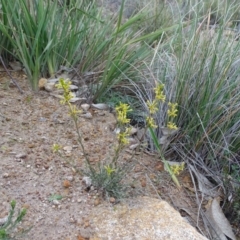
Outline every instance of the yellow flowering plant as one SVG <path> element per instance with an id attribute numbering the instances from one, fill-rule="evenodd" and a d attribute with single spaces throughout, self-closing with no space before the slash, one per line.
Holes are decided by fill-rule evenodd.
<path id="1" fill-rule="evenodd" d="M 109 165 L 107 165 L 103 168 L 105 168 L 108 176 L 109 176 L 116 171 L 114 168 Z"/>
<path id="2" fill-rule="evenodd" d="M 90 176 L 92 180 L 94 185 L 98 188 L 103 190 L 107 195 L 116 196 L 120 196 L 123 191 L 123 187 L 121 183 L 123 177 L 125 172 L 122 168 L 118 167 L 118 160 L 121 152 L 124 148 L 129 142 L 130 128 L 127 127 L 130 121 L 127 116 L 128 112 L 131 111 L 129 104 L 121 103 L 115 108 L 118 125 L 120 130 L 117 134 L 117 138 L 118 142 L 115 149 L 115 153 L 110 163 L 102 165 L 102 168 L 99 164 L 99 170 L 95 169 L 91 164 L 89 160 L 88 155 L 85 151 L 81 134 L 78 127 L 78 115 L 81 111 L 77 109 L 76 105 L 72 105 L 70 101 L 73 96 L 70 90 L 71 81 L 61 78 L 56 86 L 59 89 L 63 89 L 63 98 L 59 103 L 68 105 L 69 109 L 69 114 L 73 120 L 78 136 L 78 141 L 82 149 L 85 159 L 90 170 Z M 57 144 L 52 145 L 52 151 L 54 152 L 61 153 L 58 151 L 62 148 Z"/>
<path id="3" fill-rule="evenodd" d="M 127 127 L 126 127 L 128 123 L 129 125 L 130 120 L 127 116 L 128 112 L 132 111 L 132 110 L 128 104 L 122 103 L 120 102 L 118 106 L 115 107 L 116 112 L 116 116 L 119 129 L 119 132 L 117 133 L 118 145 L 115 150 L 115 155 L 113 159 L 113 163 L 116 168 L 117 166 L 117 162 L 120 153 L 127 144 L 129 144 L 129 141 L 128 136 L 129 138 L 131 128 Z"/>
<path id="4" fill-rule="evenodd" d="M 159 142 L 155 133 L 153 129 L 158 127 L 157 126 L 154 120 L 154 116 L 157 112 L 159 108 L 159 104 L 164 102 L 166 101 L 166 97 L 164 93 L 164 85 L 162 84 L 156 84 L 158 85 L 154 88 L 155 98 L 151 101 L 147 101 L 147 105 L 149 114 L 146 118 L 146 129 L 148 128 L 155 146 L 161 158 L 164 163 L 165 168 L 169 173 L 172 179 L 180 189 L 180 185 L 178 180 L 176 176 L 177 175 L 183 170 L 184 166 L 185 165 L 181 165 L 181 167 L 171 167 L 166 160 L 163 155 Z M 170 130 L 177 130 L 178 128 L 176 124 L 172 121 L 177 115 L 178 110 L 177 109 L 178 104 L 169 102 L 168 104 L 167 117 L 168 117 L 167 128 Z"/>
<path id="5" fill-rule="evenodd" d="M 62 147 L 58 144 L 53 144 L 52 149 L 53 153 L 59 152 Z"/>
<path id="6" fill-rule="evenodd" d="M 60 78 L 58 84 L 56 84 L 56 87 L 63 90 L 63 98 L 60 102 L 62 105 L 67 104 L 69 108 L 69 114 L 72 118 L 77 132 L 78 137 L 78 141 L 82 149 L 84 156 L 84 157 L 91 172 L 92 173 L 94 173 L 94 170 L 91 165 L 87 154 L 84 147 L 81 133 L 80 132 L 78 126 L 78 116 L 77 118 L 78 113 L 80 113 L 82 112 L 75 107 L 77 106 L 72 105 L 70 101 L 72 99 L 73 95 L 70 90 L 71 81 L 67 80 L 63 79 L 65 78 Z M 57 144 L 54 144 L 52 148 L 54 152 L 59 152 L 59 148 Z"/>

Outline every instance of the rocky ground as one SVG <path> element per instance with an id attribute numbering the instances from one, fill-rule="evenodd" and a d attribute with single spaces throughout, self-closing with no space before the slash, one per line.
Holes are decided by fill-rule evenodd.
<path id="1" fill-rule="evenodd" d="M 10 81 L 10 79 L 1 67 L 0 84 L 0 192 L 0 218 L 6 217 L 10 206 L 10 201 L 14 199 L 17 201 L 17 209 L 23 207 L 27 208 L 27 214 L 22 222 L 16 230 L 18 232 L 23 228 L 33 227 L 24 239 L 50 239 L 76 239 L 80 236 L 89 237 L 92 232 L 88 217 L 95 207 L 99 206 L 103 203 L 116 204 L 115 200 L 103 199 L 100 191 L 92 188 L 89 192 L 83 182 L 84 172 L 86 167 L 82 151 L 77 142 L 77 136 L 66 106 L 60 105 L 59 100 L 45 91 L 34 93 L 29 90 L 25 75 L 21 72 L 13 72 L 12 74 L 24 92 L 23 95 Z M 162 164 L 156 156 L 142 152 L 132 156 L 131 151 L 127 147 L 122 156 L 121 161 L 129 164 L 129 171 L 125 178 L 128 185 L 128 198 L 139 196 L 147 196 L 165 199 L 184 216 L 188 215 L 192 225 L 196 227 L 197 215 L 197 207 L 194 200 L 194 193 L 188 190 L 192 188 L 190 177 L 186 172 L 182 174 L 181 181 L 187 188 L 179 191 L 163 169 Z M 103 110 L 89 109 L 92 115 L 90 119 L 79 116 L 79 128 L 83 135 L 86 151 L 92 164 L 102 163 L 113 154 L 116 139 L 113 130 L 116 120 L 112 113 Z M 52 146 L 57 143 L 62 146 L 61 156 L 52 152 Z M 58 199 L 60 195 L 62 199 Z"/>

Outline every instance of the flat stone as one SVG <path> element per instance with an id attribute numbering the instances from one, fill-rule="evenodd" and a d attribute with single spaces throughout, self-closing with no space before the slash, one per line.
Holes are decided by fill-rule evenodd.
<path id="1" fill-rule="evenodd" d="M 110 239 L 119 240 L 130 240 L 135 239 L 144 240 L 142 239 L 155 240 L 207 240 L 207 238 L 198 233 L 196 229 L 186 222 L 177 211 L 166 202 L 161 200 L 147 197 L 138 197 L 138 198 L 126 200 L 127 202 L 112 206 L 108 204 L 102 205 L 95 207 L 89 217 L 94 234 L 90 239 L 91 240 L 99 239 L 98 240 Z"/>

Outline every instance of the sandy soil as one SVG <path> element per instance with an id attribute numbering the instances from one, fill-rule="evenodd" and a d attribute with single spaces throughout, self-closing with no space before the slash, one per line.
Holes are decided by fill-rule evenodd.
<path id="1" fill-rule="evenodd" d="M 32 227 L 31 231 L 23 238 L 36 240 L 77 239 L 82 235 L 86 240 L 91 234 L 91 228 L 88 224 L 87 217 L 94 207 L 108 200 L 102 198 L 101 193 L 95 189 L 87 191 L 82 179 L 84 175 L 83 172 L 86 168 L 82 151 L 77 142 L 77 136 L 66 106 L 60 105 L 59 99 L 55 98 L 45 91 L 34 93 L 29 90 L 26 78 L 22 72 L 12 74 L 23 90 L 24 94 L 20 93 L 16 87 L 11 84 L 8 76 L 0 68 L 0 161 L 0 219 L 8 214 L 10 200 L 17 200 L 17 209 L 23 207 L 27 208 L 27 214 L 22 222 L 15 231 L 19 231 L 23 228 Z M 155 197 L 161 197 L 166 200 L 177 209 L 189 209 L 190 220 L 195 226 L 196 220 L 197 207 L 194 202 L 194 194 L 186 190 L 178 191 L 168 176 L 163 170 L 161 163 L 157 157 L 144 153 L 132 156 L 127 149 L 120 160 L 128 163 L 131 170 L 126 177 L 129 186 L 128 197 L 143 195 Z M 101 163 L 110 156 L 114 149 L 116 139 L 112 128 L 115 122 L 115 118 L 110 112 L 91 109 L 92 119 L 79 118 L 79 128 L 83 135 L 84 145 L 92 164 Z M 52 146 L 56 143 L 60 144 L 63 148 L 60 156 L 52 151 Z M 63 199 L 53 201 L 51 195 L 60 195 Z M 191 185 L 190 179 L 185 175 L 183 182 Z M 183 217 L 189 214 L 182 210 Z"/>

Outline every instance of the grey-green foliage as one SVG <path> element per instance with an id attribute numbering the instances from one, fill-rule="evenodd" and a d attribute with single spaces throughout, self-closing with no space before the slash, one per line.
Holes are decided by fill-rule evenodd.
<path id="1" fill-rule="evenodd" d="M 193 13 L 192 20 L 185 26 L 183 22 L 180 27 L 161 42 L 157 44 L 154 57 L 149 64 L 149 69 L 150 73 L 145 77 L 147 85 L 155 86 L 155 80 L 165 84 L 165 90 L 167 98 L 166 102 L 170 101 L 178 104 L 178 114 L 176 121 L 179 131 L 171 138 L 169 147 L 166 151 L 166 155 L 177 160 L 181 159 L 193 165 L 218 185 L 224 185 L 224 174 L 223 169 L 227 162 L 228 166 L 239 165 L 239 153 L 240 141 L 239 137 L 240 127 L 240 84 L 239 86 L 240 74 L 239 64 L 240 58 L 240 42 L 236 40 L 235 33 L 231 28 L 229 33 L 228 24 L 237 13 L 240 5 L 240 2 L 228 2 L 222 10 L 227 14 L 221 15 L 218 23 L 215 28 L 211 28 L 205 23 L 201 25 L 202 21 L 202 16 L 197 10 Z M 159 127 L 166 126 L 166 112 L 167 108 L 163 106 L 160 110 L 156 117 L 157 122 Z M 148 93 L 139 93 L 139 99 L 146 108 L 146 99 L 152 99 L 151 91 L 145 91 Z M 159 138 L 161 137 L 161 132 L 158 128 L 156 132 Z M 230 154 L 227 156 L 223 155 L 226 151 Z M 235 180 L 239 182 L 235 175 Z"/>
<path id="2" fill-rule="evenodd" d="M 125 166 L 115 168 L 113 172 L 109 174 L 105 166 L 99 164 L 95 169 L 94 167 L 94 171 L 90 172 L 89 174 L 92 181 L 92 185 L 99 190 L 102 194 L 104 198 L 115 197 L 113 198 L 119 199 L 125 196 L 126 196 L 127 186 L 124 182 L 124 180 L 128 171 L 127 167 Z"/>
<path id="3" fill-rule="evenodd" d="M 210 24 L 217 24 L 225 19 L 227 19 L 235 25 L 240 19 L 240 14 L 239 1 L 237 0 L 180 0 L 181 4 L 181 8 L 182 14 L 189 18 L 192 18 L 197 13 L 200 18 L 201 16 L 201 20 L 209 21 Z"/>
<path id="4" fill-rule="evenodd" d="M 5 223 L 1 226 L 0 227 L 0 240 L 7 240 L 14 239 L 14 238 L 11 234 L 16 227 L 22 220 L 26 214 L 26 209 L 23 208 L 17 215 L 14 221 L 13 217 L 14 218 L 15 209 L 16 205 L 16 201 L 12 200 L 14 201 L 11 201 L 11 209 L 10 209 L 8 217 L 6 223 Z M 24 233 L 20 233 L 18 234 L 22 234 Z"/>

